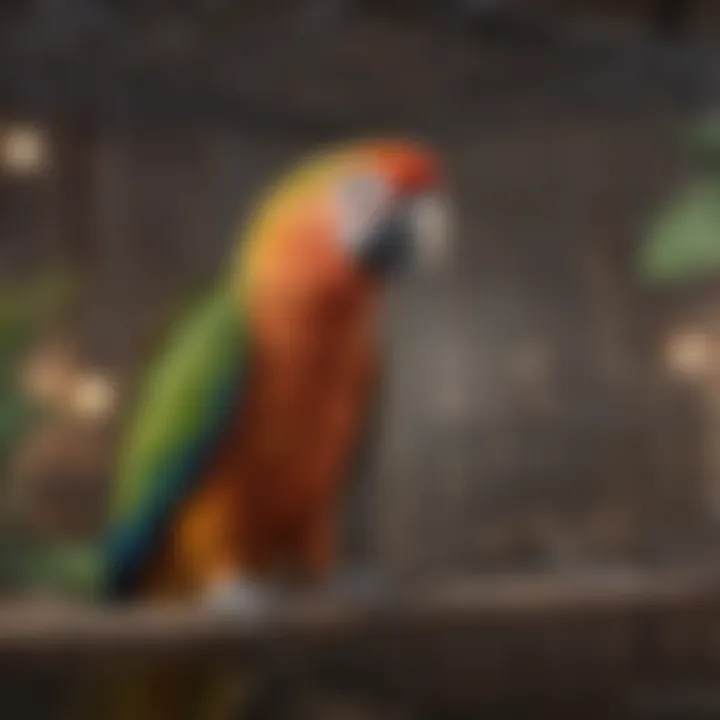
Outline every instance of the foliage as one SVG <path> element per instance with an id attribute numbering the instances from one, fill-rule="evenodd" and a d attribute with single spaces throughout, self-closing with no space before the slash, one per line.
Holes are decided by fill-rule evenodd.
<path id="1" fill-rule="evenodd" d="M 21 282 L 6 283 L 0 290 L 0 493 L 3 493 L 14 451 L 25 436 L 32 431 L 45 417 L 45 410 L 29 397 L 19 382 L 21 367 L 28 353 L 39 339 L 47 322 L 71 298 L 71 284 L 67 275 L 61 272 L 49 271 L 35 278 Z M 0 583 L 5 590 L 41 591 L 53 588 L 57 591 L 84 595 L 93 592 L 99 578 L 97 559 L 89 548 L 72 545 L 59 546 L 24 537 L 20 529 L 13 527 L 4 513 L 0 521 Z"/>
<path id="2" fill-rule="evenodd" d="M 80 599 L 91 599 L 99 595 L 102 589 L 103 571 L 101 557 L 97 547 L 92 543 L 51 543 L 30 539 L 23 540 L 15 536 L 12 547 L 5 547 L 0 557 L 6 590 L 37 595 L 51 594 L 57 596 Z"/>
<path id="3" fill-rule="evenodd" d="M 654 285 L 681 285 L 714 278 L 720 275 L 720 119 L 713 118 L 702 124 L 690 137 L 689 146 L 697 164 L 702 170 L 702 176 L 700 180 L 691 184 L 660 213 L 659 217 L 654 220 L 640 250 L 638 271 L 643 280 Z"/>

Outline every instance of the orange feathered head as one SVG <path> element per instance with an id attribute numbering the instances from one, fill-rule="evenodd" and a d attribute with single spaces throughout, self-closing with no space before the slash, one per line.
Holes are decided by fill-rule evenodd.
<path id="1" fill-rule="evenodd" d="M 399 140 L 366 140 L 324 151 L 310 158 L 287 176 L 273 190 L 254 219 L 246 239 L 257 258 L 273 259 L 288 252 L 337 257 L 370 276 L 381 276 L 400 269 L 416 260 L 433 263 L 446 255 L 450 232 L 450 210 L 444 170 L 439 156 L 427 148 L 415 143 Z"/>

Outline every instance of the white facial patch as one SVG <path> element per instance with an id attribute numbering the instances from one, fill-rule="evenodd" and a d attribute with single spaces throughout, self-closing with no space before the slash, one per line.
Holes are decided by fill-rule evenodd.
<path id="1" fill-rule="evenodd" d="M 368 173 L 350 178 L 341 186 L 338 196 L 338 213 L 339 235 L 344 246 L 353 254 L 359 253 L 364 242 L 371 234 L 373 229 L 379 225 L 383 217 L 389 213 L 393 197 L 391 185 L 377 175 Z"/>
<path id="2" fill-rule="evenodd" d="M 446 264 L 451 254 L 453 226 L 451 208 L 449 201 L 441 195 L 433 193 L 421 196 L 414 201 L 411 213 L 415 250 L 420 266 L 424 268 L 432 269 L 437 268 Z"/>

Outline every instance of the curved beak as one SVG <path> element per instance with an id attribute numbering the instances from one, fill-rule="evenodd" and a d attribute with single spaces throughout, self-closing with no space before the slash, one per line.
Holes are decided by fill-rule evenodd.
<path id="1" fill-rule="evenodd" d="M 444 194 L 435 192 L 426 194 L 415 200 L 412 207 L 410 218 L 412 226 L 413 248 L 417 263 L 423 270 L 436 270 L 447 266 L 453 254 L 452 250 L 454 233 L 454 215 L 451 200 Z"/>
<path id="2" fill-rule="evenodd" d="M 432 271 L 446 266 L 451 256 L 453 227 L 451 203 L 443 193 L 428 193 L 412 199 L 379 223 L 362 243 L 356 243 L 361 264 L 368 272 L 384 274 L 393 273 L 409 266 L 417 265 L 421 268 Z"/>

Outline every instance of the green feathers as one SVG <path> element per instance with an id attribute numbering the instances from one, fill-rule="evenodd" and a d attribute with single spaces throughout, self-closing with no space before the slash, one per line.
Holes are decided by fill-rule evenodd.
<path id="1" fill-rule="evenodd" d="M 111 532 L 107 549 L 111 591 L 121 595 L 131 587 L 147 557 L 161 537 L 176 505 L 194 486 L 226 427 L 229 416 L 237 408 L 245 360 L 242 314 L 230 292 L 224 289 L 205 298 L 183 323 L 160 359 L 151 370 L 141 395 L 137 413 L 120 456 Z"/>

